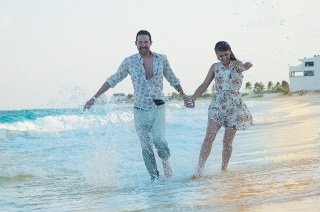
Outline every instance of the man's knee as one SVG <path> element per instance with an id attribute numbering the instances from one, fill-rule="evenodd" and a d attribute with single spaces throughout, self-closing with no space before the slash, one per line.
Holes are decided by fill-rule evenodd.
<path id="1" fill-rule="evenodd" d="M 151 144 L 148 142 L 141 142 L 141 148 L 143 153 L 149 153 L 149 154 L 153 153 L 153 149 Z"/>
<path id="2" fill-rule="evenodd" d="M 158 156 L 163 160 L 167 160 L 170 156 L 170 149 L 168 147 L 164 147 L 162 148 L 158 148 L 157 153 L 158 151 Z"/>

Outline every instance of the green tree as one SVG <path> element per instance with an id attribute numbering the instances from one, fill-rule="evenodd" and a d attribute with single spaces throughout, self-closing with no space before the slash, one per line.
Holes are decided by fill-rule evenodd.
<path id="1" fill-rule="evenodd" d="M 273 85 L 272 81 L 269 81 L 268 84 L 267 89 L 269 92 L 272 91 Z"/>
<path id="2" fill-rule="evenodd" d="M 245 90 L 248 91 L 252 90 L 252 84 L 249 82 L 248 81 L 245 85 Z"/>
<path id="3" fill-rule="evenodd" d="M 254 86 L 253 92 L 256 93 L 260 94 L 261 92 L 262 94 L 265 88 L 264 84 L 261 82 L 258 83 L 257 81 Z"/>
<path id="4" fill-rule="evenodd" d="M 215 84 L 213 83 L 211 90 L 211 95 L 214 96 L 215 94 Z"/>
<path id="5" fill-rule="evenodd" d="M 129 100 L 132 100 L 133 98 L 133 94 L 130 94 L 130 92 L 127 96 L 128 101 Z"/>
<path id="6" fill-rule="evenodd" d="M 261 81 L 260 83 L 260 87 L 263 93 L 264 89 L 265 91 L 265 86 Z"/>
<path id="7" fill-rule="evenodd" d="M 176 92 L 172 92 L 171 95 L 171 99 L 179 99 L 182 97 Z"/>
<path id="8" fill-rule="evenodd" d="M 277 82 L 275 86 L 273 88 L 273 92 L 278 92 L 276 93 L 282 92 L 282 90 L 280 82 Z"/>
<path id="9" fill-rule="evenodd" d="M 211 94 L 208 89 L 201 95 L 201 97 L 207 98 L 212 96 L 212 92 Z"/>
<path id="10" fill-rule="evenodd" d="M 289 83 L 285 81 L 282 81 L 281 85 L 282 91 L 284 94 L 289 94 L 290 90 L 289 85 Z"/>

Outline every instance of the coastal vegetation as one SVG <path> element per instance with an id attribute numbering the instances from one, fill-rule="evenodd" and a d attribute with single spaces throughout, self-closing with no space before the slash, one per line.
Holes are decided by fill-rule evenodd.
<path id="1" fill-rule="evenodd" d="M 269 81 L 267 87 L 261 82 L 258 82 L 254 83 L 254 87 L 253 88 L 251 82 L 247 82 L 245 85 L 245 88 L 246 92 L 253 92 L 254 94 L 273 93 L 282 93 L 286 95 L 290 93 L 290 89 L 289 84 L 288 82 L 283 80 L 280 84 L 280 82 L 276 82 L 275 84 L 271 81 Z"/>
<path id="2" fill-rule="evenodd" d="M 254 98 L 261 97 L 265 94 L 276 93 L 290 96 L 291 95 L 289 83 L 287 81 L 283 80 L 284 81 L 273 83 L 275 82 L 269 81 L 266 86 L 261 82 L 256 82 L 254 83 L 250 82 L 246 82 L 244 87 L 244 91 L 240 93 L 243 95 L 241 96 L 246 96 Z M 212 98 L 215 94 L 215 90 L 214 86 L 209 89 L 200 97 L 198 98 L 204 99 L 208 99 Z M 169 100 L 182 100 L 182 99 L 181 95 L 176 92 L 171 92 L 164 96 Z M 123 102 L 128 103 L 133 103 L 134 99 L 134 95 L 130 93 L 125 96 L 125 98 Z M 103 98 L 99 100 L 98 104 L 106 104 L 107 100 Z M 311 91 L 300 91 L 296 93 L 299 95 L 303 95 L 310 92 Z M 318 91 L 313 91 L 313 93 L 320 93 L 319 89 Z"/>
<path id="3" fill-rule="evenodd" d="M 272 81 L 269 81 L 267 87 L 261 82 L 255 82 L 254 84 L 250 82 L 245 83 L 245 92 L 241 92 L 243 96 L 250 95 L 250 94 L 254 97 L 262 97 L 264 93 L 265 94 L 270 93 L 281 93 L 285 95 L 290 95 L 290 89 L 289 84 L 288 82 L 283 80 L 280 84 L 280 82 L 273 83 Z M 207 90 L 200 98 L 212 98 L 215 94 L 215 90 L 213 86 L 211 90 Z M 168 94 L 168 98 L 171 99 L 182 99 L 182 98 L 177 92 L 173 92 Z"/>

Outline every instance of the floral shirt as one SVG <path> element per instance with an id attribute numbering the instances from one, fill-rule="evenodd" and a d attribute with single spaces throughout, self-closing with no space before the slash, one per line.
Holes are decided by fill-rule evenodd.
<path id="1" fill-rule="evenodd" d="M 169 64 L 168 58 L 164 55 L 152 52 L 153 56 L 153 75 L 151 79 L 147 81 L 145 70 L 143 64 L 143 59 L 139 53 L 138 53 L 126 58 L 120 65 L 116 73 L 107 78 L 107 82 L 111 87 L 115 87 L 118 83 L 128 76 L 128 73 L 131 77 L 132 82 L 134 89 L 134 107 L 140 108 L 146 110 L 152 110 L 157 107 L 153 101 L 153 99 L 162 99 L 163 97 L 162 90 L 163 92 L 163 78 L 164 76 L 171 86 L 175 86 L 180 84 L 180 82 L 173 72 Z"/>

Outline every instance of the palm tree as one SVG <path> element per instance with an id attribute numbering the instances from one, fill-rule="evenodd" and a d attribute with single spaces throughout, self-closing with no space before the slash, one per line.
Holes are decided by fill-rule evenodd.
<path id="1" fill-rule="evenodd" d="M 290 91 L 288 82 L 284 81 L 282 81 L 281 86 L 282 87 L 282 91 L 284 94 L 288 94 L 289 92 Z"/>
<path id="2" fill-rule="evenodd" d="M 215 84 L 213 82 L 211 90 L 211 95 L 214 96 L 215 94 Z"/>
<path id="3" fill-rule="evenodd" d="M 133 94 L 128 93 L 130 94 L 127 95 L 127 99 L 132 100 L 133 98 Z"/>
<path id="4" fill-rule="evenodd" d="M 248 91 L 246 90 L 251 90 L 252 88 L 252 84 L 249 82 L 248 81 L 245 85 L 245 90 Z"/>
<path id="5" fill-rule="evenodd" d="M 265 89 L 265 87 L 263 83 L 261 81 L 260 84 L 260 86 L 262 93 Z"/>
<path id="6" fill-rule="evenodd" d="M 268 84 L 267 88 L 269 92 L 272 90 L 273 85 L 272 81 L 269 81 Z"/>
<path id="7" fill-rule="evenodd" d="M 281 86 L 280 82 L 277 82 L 273 89 L 275 93 L 276 92 L 281 92 L 282 88 L 281 90 Z"/>
<path id="8" fill-rule="evenodd" d="M 263 83 L 261 82 L 258 83 L 257 81 L 254 86 L 254 91 L 253 89 L 254 93 L 262 93 L 264 91 L 265 87 Z"/>

